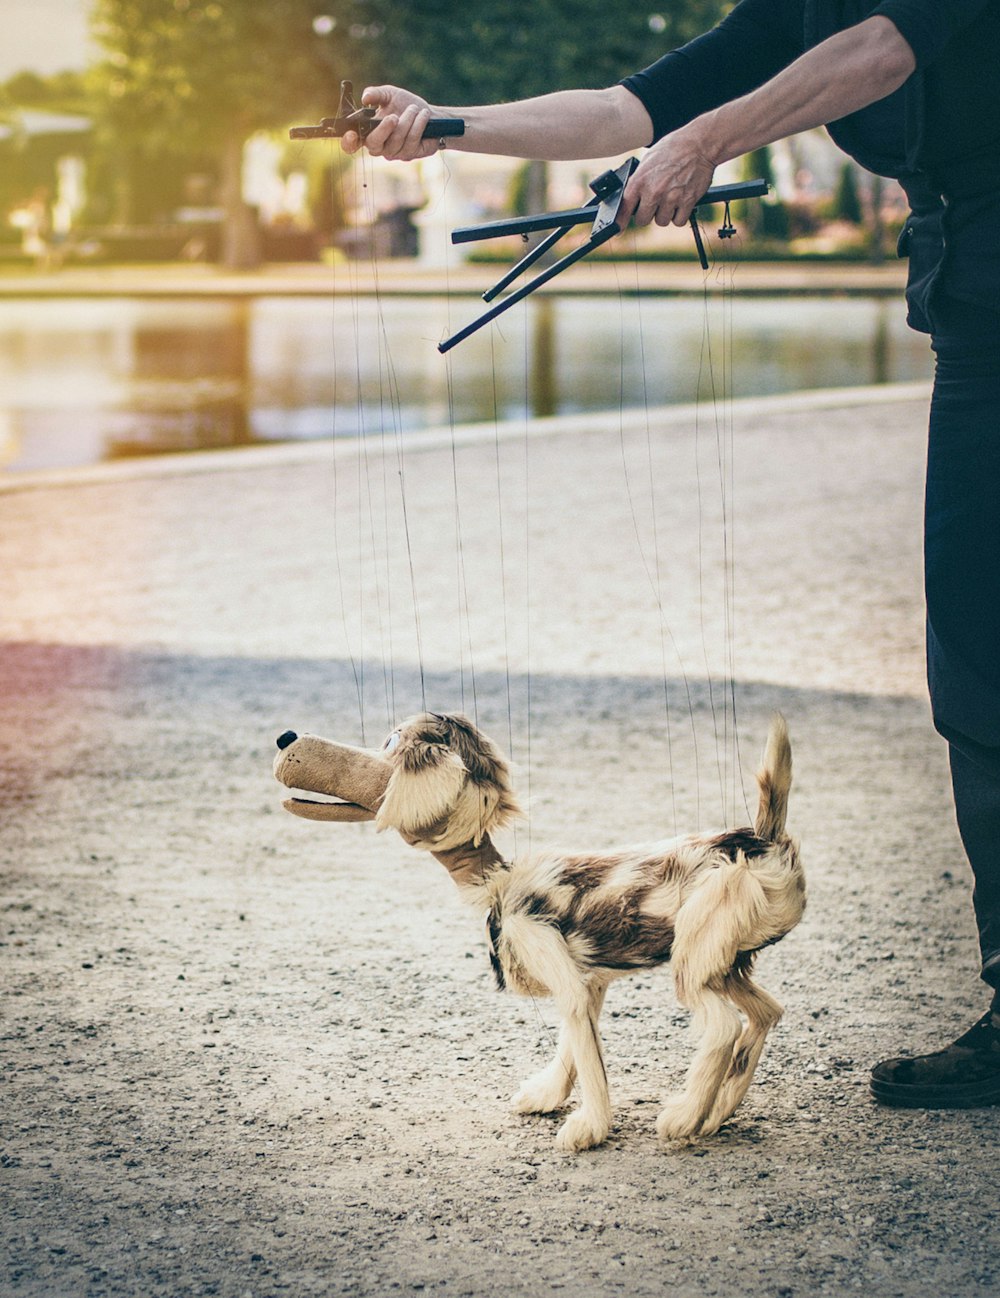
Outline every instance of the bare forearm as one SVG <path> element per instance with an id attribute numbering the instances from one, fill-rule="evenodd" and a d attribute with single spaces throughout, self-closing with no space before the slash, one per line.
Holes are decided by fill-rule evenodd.
<path id="1" fill-rule="evenodd" d="M 471 152 L 553 161 L 602 158 L 649 145 L 652 134 L 651 120 L 639 100 L 622 86 L 601 90 L 567 90 L 512 103 L 479 107 L 434 110 L 436 115 L 461 116 L 465 121 L 465 135 L 449 143 L 449 147 Z"/>
<path id="2" fill-rule="evenodd" d="M 648 145 L 654 131 L 648 113 L 638 99 L 620 85 L 601 90 L 567 90 L 513 103 L 473 107 L 432 107 L 412 92 L 391 86 L 366 88 L 362 102 L 375 108 L 380 119 L 364 141 L 369 153 L 391 159 L 409 160 L 428 156 L 438 148 L 438 141 L 422 137 L 428 121 L 433 117 L 459 117 L 465 120 L 465 135 L 448 139 L 449 149 L 550 161 L 606 157 Z M 342 139 L 345 150 L 352 154 L 362 146 L 358 137 L 351 132 Z"/>
<path id="3" fill-rule="evenodd" d="M 834 121 L 881 99 L 899 88 L 915 69 L 913 51 L 890 20 L 876 16 L 834 36 L 808 52 L 764 86 L 697 119 L 690 128 L 704 143 L 705 150 L 717 165 L 792 134 Z"/>

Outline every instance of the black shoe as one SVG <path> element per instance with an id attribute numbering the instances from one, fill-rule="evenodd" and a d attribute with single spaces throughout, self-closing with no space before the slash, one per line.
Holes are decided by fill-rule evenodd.
<path id="1" fill-rule="evenodd" d="M 878 1063 L 872 1070 L 870 1086 L 873 1096 L 879 1103 L 899 1107 L 955 1109 L 981 1107 L 1000 1103 L 1000 1014 L 989 1010 L 968 1032 L 943 1050 L 914 1058 L 895 1058 Z"/>

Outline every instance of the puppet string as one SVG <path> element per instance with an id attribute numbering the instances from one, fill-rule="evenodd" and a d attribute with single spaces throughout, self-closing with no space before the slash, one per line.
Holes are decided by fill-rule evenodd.
<path id="1" fill-rule="evenodd" d="M 735 428 L 732 403 L 732 380 L 734 289 L 733 266 L 725 260 L 719 269 L 713 257 L 712 268 L 703 276 L 703 327 L 698 379 L 698 416 L 696 420 L 696 472 L 699 501 L 699 530 L 698 541 L 702 644 L 716 746 L 716 758 L 723 814 L 727 822 L 731 815 L 728 792 L 732 780 L 732 814 L 741 800 L 746 807 L 739 747 L 736 692 L 735 637 Z M 705 547 L 701 443 L 701 392 L 704 380 L 711 393 L 715 470 L 721 510 L 723 637 L 725 652 L 725 682 L 715 681 L 708 659 L 708 637 L 704 619 Z M 722 342 L 719 366 L 715 364 L 710 282 L 714 277 L 721 286 Z"/>
<path id="2" fill-rule="evenodd" d="M 399 393 L 384 311 L 377 250 L 371 247 L 371 265 L 378 324 L 377 359 L 378 399 L 384 517 L 381 537 L 377 530 L 371 430 L 364 406 L 358 299 L 354 293 L 356 369 L 359 407 L 358 518 L 364 521 L 374 580 L 366 596 L 363 557 L 359 558 L 358 607 L 360 618 L 360 654 L 356 655 L 347 636 L 364 728 L 367 653 L 365 600 L 373 597 L 388 721 L 394 721 L 397 703 L 395 630 L 397 616 L 390 559 L 390 459 L 387 442 L 394 439 L 420 675 L 421 703 L 426 707 L 426 682 L 413 547 L 410 540 Z M 723 617 L 728 691 L 720 686 L 708 655 L 708 632 L 704 613 L 707 533 L 701 446 L 696 454 L 699 527 L 698 574 L 702 624 L 702 639 L 722 801 L 727 804 L 727 766 L 732 775 L 734 796 L 740 780 L 735 687 L 735 599 L 734 520 L 735 478 L 731 408 L 732 311 L 728 306 L 723 329 L 721 384 L 717 385 L 706 280 L 704 331 L 698 379 L 699 398 L 704 376 L 710 388 L 715 422 L 715 469 L 722 510 Z M 667 751 L 675 824 L 677 816 L 673 774 L 673 747 L 668 646 L 680 656 L 667 613 L 663 548 L 659 529 L 651 429 L 646 420 L 646 483 L 637 488 L 624 437 L 625 328 L 621 320 L 619 428 L 627 496 L 640 557 L 659 617 L 661 672 Z M 476 720 L 479 714 L 479 689 L 456 436 L 456 398 L 454 372 L 449 360 L 446 376 L 451 449 L 452 510 L 454 515 L 456 614 L 461 701 L 465 708 L 468 680 Z M 510 669 L 507 582 L 495 343 L 491 331 L 491 353 L 496 483 L 503 615 L 508 739 L 512 751 L 515 737 Z M 526 509 L 525 594 L 528 605 L 527 735 L 529 772 L 533 707 L 530 665 L 530 519 Z M 524 463 L 526 492 L 531 480 L 530 445 L 529 328 L 524 329 L 525 416 Z M 636 288 L 643 408 L 649 409 L 641 294 Z M 696 713 L 687 671 L 680 663 L 694 743 L 696 776 L 700 769 Z M 638 497 L 640 490 L 649 496 L 651 541 L 644 541 Z M 373 179 L 365 175 L 362 200 L 371 221 L 375 205 Z M 446 268 L 446 295 L 450 318 L 451 276 Z M 696 443 L 703 437 L 701 414 L 696 421 Z M 341 604 L 347 601 L 341 566 Z"/>
<path id="3" fill-rule="evenodd" d="M 742 798 L 747 818 L 751 818 L 743 784 L 736 696 L 736 560 L 737 548 L 736 525 L 736 455 L 734 399 L 735 374 L 734 365 L 735 276 L 737 263 L 726 250 L 721 259 L 720 275 L 723 280 L 724 344 L 725 441 L 728 470 L 728 499 L 730 506 L 728 521 L 728 538 L 726 576 L 726 642 L 728 653 L 727 669 L 732 719 L 732 760 L 733 804 L 734 810 Z"/>
<path id="4" fill-rule="evenodd" d="M 466 711 L 466 649 L 468 656 L 468 676 L 472 699 L 473 721 L 479 725 L 478 689 L 462 515 L 456 424 L 454 370 L 454 359 L 449 354 L 445 359 L 445 366 L 455 547 L 456 623 L 457 649 L 460 675 L 460 694 L 462 710 Z M 443 257 L 445 285 L 447 324 L 450 331 L 452 294 L 450 269 L 451 261 L 447 235 L 442 233 L 445 244 Z M 447 193 L 452 176 L 445 160 L 445 180 L 442 199 Z"/>
<path id="5" fill-rule="evenodd" d="M 525 768 L 527 775 L 526 791 L 527 805 L 531 806 L 531 790 L 533 719 L 532 634 L 532 541 L 531 530 L 532 520 L 530 486 L 531 482 L 531 417 L 529 375 L 530 371 L 529 328 L 529 310 L 526 298 L 521 305 L 523 350 L 523 436 L 524 528 L 524 564 L 523 568 L 525 661 Z M 530 816 L 527 823 L 527 851 L 531 852 L 532 838 L 532 827 Z"/>
<path id="6" fill-rule="evenodd" d="M 704 458 L 713 458 L 720 503 L 722 558 L 723 641 L 726 649 L 728 674 L 732 680 L 729 607 L 731 514 L 733 506 L 727 469 L 726 408 L 727 335 L 723 325 L 720 363 L 716 365 L 712 311 L 713 296 L 709 285 L 715 271 L 711 269 L 703 276 L 703 327 L 698 379 L 699 402 L 696 423 L 696 470 L 699 498 L 699 531 L 698 542 L 702 645 L 716 747 L 716 762 L 723 816 L 729 820 L 728 788 L 730 705 L 731 690 L 714 678 L 708 655 L 708 634 L 705 622 L 705 512 L 703 508 L 702 449 L 701 391 L 704 381 L 710 389 L 715 450 L 705 449 Z M 724 310 L 727 297 L 724 291 L 722 298 Z"/>
<path id="7" fill-rule="evenodd" d="M 393 576 L 394 520 L 400 518 L 415 642 L 421 707 L 426 707 L 426 680 L 421 613 L 406 487 L 400 392 L 386 318 L 377 247 L 372 240 L 369 256 L 375 319 L 374 349 L 377 390 L 377 423 L 373 429 L 365 400 L 359 277 L 347 272 L 353 286 L 355 375 L 357 399 L 358 498 L 357 511 L 360 531 L 367 527 L 367 539 L 358 536 L 360 572 L 358 610 L 362 648 L 361 678 L 364 685 L 364 646 L 367 622 L 364 548 L 370 549 L 370 565 L 378 639 L 377 654 L 382 670 L 386 728 L 390 729 L 399 720 L 397 631 L 399 616 Z M 362 187 L 359 197 L 355 180 L 355 210 L 362 211 L 371 229 L 378 206 L 373 172 L 364 156 L 361 163 Z M 366 694 L 361 688 L 362 732 L 365 727 Z"/>
<path id="8" fill-rule="evenodd" d="M 405 479 L 405 459 L 401 411 L 401 396 L 385 313 L 377 251 L 374 238 L 371 243 L 371 264 L 378 331 L 378 339 L 381 458 L 384 511 L 384 546 L 389 636 L 389 658 L 392 693 L 389 723 L 390 729 L 398 720 L 395 687 L 396 657 L 393 640 L 392 584 L 390 563 L 393 511 L 390 507 L 391 479 L 390 432 L 395 456 L 395 474 L 397 480 L 403 536 L 405 545 L 420 687 L 421 708 L 426 709 L 426 676 L 424 663 L 422 630 Z M 386 409 L 386 391 L 389 397 Z"/>
<path id="9" fill-rule="evenodd" d="M 383 580 L 384 574 L 380 561 L 380 547 L 383 552 L 383 562 L 387 562 L 386 546 L 379 544 L 372 465 L 374 439 L 362 393 L 362 369 L 360 339 L 356 351 L 359 399 L 362 417 L 358 447 L 360 456 L 358 513 L 359 523 L 363 518 L 366 533 L 365 538 L 371 557 L 370 569 L 375 618 L 377 629 L 377 658 L 381 663 L 387 730 L 393 725 L 393 691 L 391 677 L 392 649 L 390 584 Z M 361 195 L 368 226 L 373 229 L 376 207 L 373 178 L 367 164 L 363 164 Z M 386 389 L 382 365 L 381 343 L 377 337 L 375 349 L 378 384 L 378 420 L 376 426 L 381 436 L 386 417 L 385 398 Z M 359 554 L 362 588 L 364 585 L 365 558 Z M 382 506 L 387 513 L 387 503 L 383 497 Z M 362 621 L 362 637 L 366 624 Z M 375 284 L 376 298 L 378 302 L 378 290 Z M 384 454 L 379 459 L 384 466 Z"/>
<path id="10" fill-rule="evenodd" d="M 646 478 L 644 483 L 649 511 L 651 544 L 644 543 L 639 517 L 638 485 L 634 486 L 624 428 L 626 399 L 625 306 L 621 271 L 617 262 L 613 263 L 618 291 L 619 337 L 619 444 L 627 503 L 640 561 L 653 598 L 659 631 L 664 729 L 667 753 L 667 773 L 672 812 L 672 824 L 676 830 L 678 822 L 674 768 L 668 661 L 668 641 L 676 655 L 686 695 L 695 758 L 696 802 L 700 802 L 698 795 L 698 738 L 690 684 L 666 610 L 662 553 L 658 523 L 658 503 L 655 490 L 656 476 L 653 463 L 652 441 L 642 309 L 642 296 L 639 281 L 639 267 L 633 256 L 633 267 L 640 369 Z M 630 235 L 631 244 L 634 253 L 634 235 Z"/>
<path id="11" fill-rule="evenodd" d="M 503 637 L 503 666 L 505 686 L 507 721 L 507 749 L 512 761 L 516 760 L 516 750 L 513 717 L 511 667 L 511 646 L 509 616 L 509 591 L 507 579 L 507 560 L 504 519 L 504 494 L 500 430 L 500 415 L 497 380 L 496 341 L 495 332 L 491 330 L 489 336 L 491 372 L 491 396 L 494 432 L 494 458 L 499 554 L 499 569 L 501 596 L 501 610 Z M 514 838 L 514 850 L 517 855 L 517 831 L 515 827 Z"/>
<path id="12" fill-rule="evenodd" d="M 736 507 L 736 462 L 735 419 L 733 403 L 735 377 L 734 364 L 735 277 L 737 261 L 730 256 L 727 242 L 718 264 L 717 276 L 722 288 L 721 296 L 723 344 L 722 359 L 723 417 L 721 421 L 720 488 L 728 508 L 724 509 L 724 597 L 725 641 L 727 653 L 728 702 L 731 713 L 731 733 L 725 749 L 731 762 L 733 813 L 742 800 L 748 821 L 751 817 L 743 783 L 736 696 Z"/>
<path id="13" fill-rule="evenodd" d="M 344 644 L 354 681 L 360 720 L 362 743 L 366 743 L 365 676 L 363 630 L 360 652 L 356 652 L 348 608 L 348 580 L 343 559 L 351 539 L 343 537 L 341 525 L 341 502 L 347 491 L 340 458 L 335 445 L 332 457 L 333 487 L 333 565 L 339 598 L 340 620 Z M 334 257 L 332 282 L 331 343 L 333 367 L 333 437 L 338 437 L 337 422 L 340 408 L 341 374 L 339 335 L 339 305 L 341 296 L 337 261 Z M 364 417 L 360 360 L 360 329 L 358 285 L 348 263 L 348 290 L 346 295 L 353 315 L 353 323 L 356 417 L 355 437 L 362 437 Z M 331 189 L 331 209 L 337 210 L 339 185 L 339 209 L 345 210 L 345 180 L 332 159 L 334 146 L 331 141 L 330 185 Z M 359 573 L 357 604 L 362 628 L 364 589 L 363 575 Z M 356 184 L 352 187 L 353 209 L 357 208 Z"/>

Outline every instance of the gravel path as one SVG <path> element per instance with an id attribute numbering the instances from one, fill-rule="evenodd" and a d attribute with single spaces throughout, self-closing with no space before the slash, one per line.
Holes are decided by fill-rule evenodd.
<path id="1" fill-rule="evenodd" d="M 776 1295 L 990 1296 L 1000 1287 L 993 1208 L 998 1112 L 910 1114 L 876 1109 L 867 1096 L 867 1068 L 885 1052 L 942 1043 L 981 1012 L 968 879 L 950 812 L 944 752 L 930 726 L 923 688 L 919 526 L 926 397 L 880 392 L 736 403 L 718 428 L 706 411 L 657 412 L 649 423 L 606 417 L 411 444 L 286 449 L 80 473 L 0 490 L 0 781 L 3 807 L 0 1158 L 2 1294 L 89 1298 L 437 1293 L 444 1295 Z M 514 756 L 532 817 L 512 846 L 604 846 L 745 817 L 739 770 L 749 784 L 771 709 L 787 714 L 797 761 L 790 820 L 802 841 L 811 899 L 803 925 L 761 960 L 762 981 L 787 1007 L 743 1108 L 714 1140 L 662 1149 L 652 1128 L 659 1101 L 682 1077 L 691 1046 L 665 970 L 614 985 L 604 1020 L 616 1124 L 606 1147 L 577 1157 L 554 1152 L 555 1118 L 517 1118 L 506 1099 L 552 1048 L 551 1008 L 493 992 L 480 928 L 436 863 L 366 826 L 319 826 L 284 815 L 269 772 L 274 736 L 288 727 L 371 744 L 422 698 L 436 708 L 466 707 Z"/>

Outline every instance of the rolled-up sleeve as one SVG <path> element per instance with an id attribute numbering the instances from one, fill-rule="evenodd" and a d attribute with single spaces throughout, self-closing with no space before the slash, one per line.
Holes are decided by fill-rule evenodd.
<path id="1" fill-rule="evenodd" d="M 641 100 L 653 123 L 655 141 L 707 111 L 759 87 L 802 53 L 802 0 L 742 0 L 717 27 L 666 55 L 646 69 L 627 78 L 621 83 Z"/>
<path id="2" fill-rule="evenodd" d="M 890 19 L 913 50 L 919 68 L 934 62 L 955 34 L 978 18 L 991 4 L 996 8 L 996 0 L 883 0 L 872 10 L 872 16 L 880 15 Z"/>

